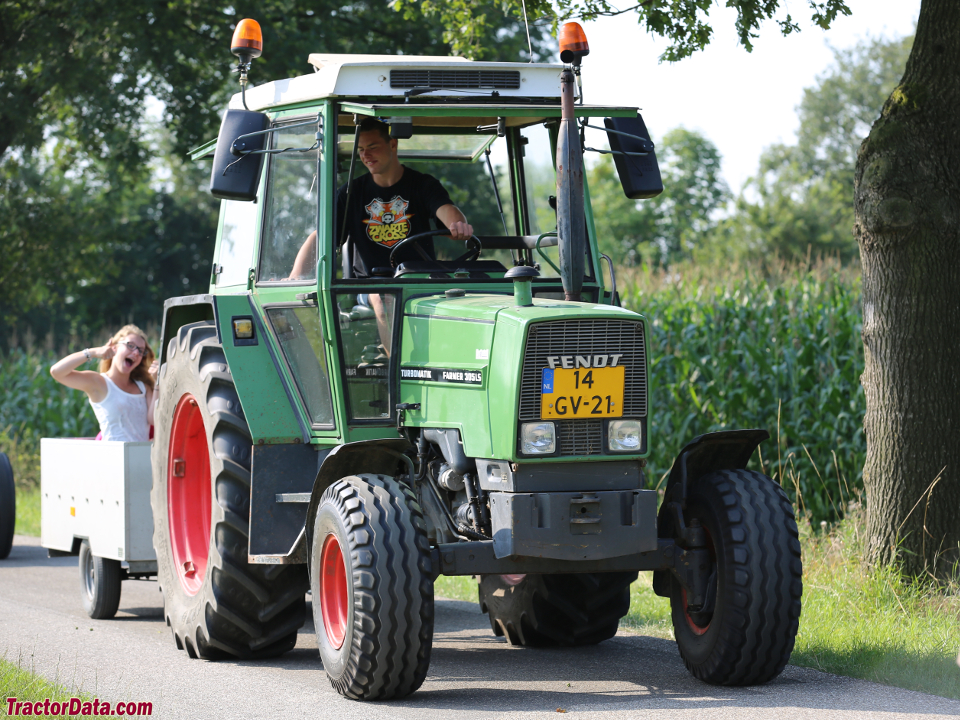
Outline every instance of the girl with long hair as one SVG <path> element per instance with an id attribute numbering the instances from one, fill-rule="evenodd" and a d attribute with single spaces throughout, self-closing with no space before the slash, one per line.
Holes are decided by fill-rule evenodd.
<path id="1" fill-rule="evenodd" d="M 147 441 L 153 424 L 154 392 L 158 364 L 142 330 L 131 324 L 123 327 L 102 347 L 86 349 L 66 356 L 50 368 L 51 375 L 60 383 L 86 393 L 100 425 L 103 440 L 133 442 Z M 78 370 L 86 361 L 99 358 L 99 372 Z"/>

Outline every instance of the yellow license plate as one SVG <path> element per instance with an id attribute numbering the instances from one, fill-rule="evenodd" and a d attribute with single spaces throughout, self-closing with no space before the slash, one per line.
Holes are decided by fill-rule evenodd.
<path id="1" fill-rule="evenodd" d="M 546 368 L 542 370 L 541 418 L 572 419 L 618 417 L 623 416 L 623 403 L 625 376 L 625 366 L 618 367 L 565 369 L 557 368 Z"/>

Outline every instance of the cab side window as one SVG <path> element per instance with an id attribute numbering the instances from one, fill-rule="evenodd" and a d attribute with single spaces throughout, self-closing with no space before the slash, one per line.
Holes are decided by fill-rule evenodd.
<path id="1" fill-rule="evenodd" d="M 216 282 L 218 286 L 246 284 L 253 261 L 256 233 L 258 204 L 251 202 L 244 202 L 225 199 L 222 203 L 222 214 L 223 218 L 217 264 L 219 270 Z"/>
<path id="2" fill-rule="evenodd" d="M 266 202 L 263 239 L 258 282 L 291 282 L 304 283 L 316 280 L 317 250 L 316 236 L 317 210 L 317 168 L 318 150 L 306 152 L 292 151 L 271 156 Z M 303 126 L 272 133 L 272 147 L 276 149 L 309 147 L 314 144 L 315 127 Z"/>

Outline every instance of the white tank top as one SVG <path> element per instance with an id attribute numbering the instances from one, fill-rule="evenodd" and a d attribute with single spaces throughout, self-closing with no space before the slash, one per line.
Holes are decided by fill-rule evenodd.
<path id="1" fill-rule="evenodd" d="M 134 395 L 121 390 L 106 374 L 101 373 L 107 385 L 107 396 L 99 403 L 90 402 L 99 423 L 103 441 L 144 442 L 149 440 L 149 426 L 147 420 L 146 388 L 143 382 L 134 380 L 140 391 L 140 395 Z"/>

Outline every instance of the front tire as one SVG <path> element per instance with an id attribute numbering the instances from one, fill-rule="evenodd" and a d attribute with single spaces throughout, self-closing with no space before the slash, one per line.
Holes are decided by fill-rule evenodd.
<path id="1" fill-rule="evenodd" d="M 79 567 L 82 605 L 86 613 L 93 619 L 108 619 L 114 617 L 118 609 L 121 595 L 121 565 L 119 561 L 93 555 L 88 541 L 84 540 L 81 544 L 79 555 Z"/>
<path id="2" fill-rule="evenodd" d="M 612 572 L 607 573 L 535 575 L 518 576 L 490 575 L 482 576 L 479 586 L 479 599 L 482 611 L 489 614 L 492 629 L 496 636 L 504 636 L 510 644 L 525 646 L 579 646 L 596 644 L 615 636 L 620 620 L 629 612 L 631 583 L 637 579 L 638 572 Z"/>
<path id="3" fill-rule="evenodd" d="M 313 528 L 311 556 L 311 587 L 317 640 L 323 665 L 332 686 L 342 695 L 357 700 L 384 700 L 404 697 L 419 689 L 425 678 L 429 665 L 433 639 L 434 603 L 429 542 L 422 513 L 413 491 L 389 476 L 367 474 L 342 478 L 326 489 L 321 497 Z"/>
<path id="4" fill-rule="evenodd" d="M 671 604 L 673 625 L 679 651 L 689 671 L 700 680 L 717 685 L 754 685 L 768 682 L 780 674 L 792 654 L 801 610 L 802 580 L 801 550 L 792 506 L 780 486 L 761 473 L 743 470 L 722 470 L 703 477 L 690 489 L 683 521 L 689 526 L 696 519 L 705 530 L 715 574 L 708 586 L 707 600 L 700 612 L 691 612 L 679 582 L 672 577 Z"/>
<path id="5" fill-rule="evenodd" d="M 5 453 L 0 452 L 0 559 L 7 558 L 12 549 L 16 516 L 16 494 L 13 470 L 8 457 Z"/>
<path id="6" fill-rule="evenodd" d="M 185 649 L 192 658 L 272 658 L 293 648 L 305 618 L 306 568 L 301 565 L 251 565 L 247 557 L 250 499 L 251 437 L 214 324 L 205 320 L 182 327 L 170 342 L 159 380 L 160 400 L 155 412 L 156 430 L 152 459 L 154 480 L 151 498 L 154 520 L 154 543 L 166 619 L 179 649 Z"/>

